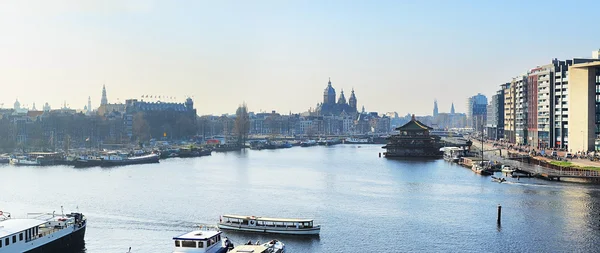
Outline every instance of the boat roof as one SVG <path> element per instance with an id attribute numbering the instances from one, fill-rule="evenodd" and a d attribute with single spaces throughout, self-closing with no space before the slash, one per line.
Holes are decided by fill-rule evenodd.
<path id="1" fill-rule="evenodd" d="M 265 251 L 269 249 L 267 247 L 260 245 L 241 245 L 236 247 L 232 250 L 228 252 L 231 253 L 237 253 L 235 252 L 244 253 L 258 253 L 267 252 Z"/>
<path id="2" fill-rule="evenodd" d="M 212 237 L 221 233 L 223 233 L 219 231 L 215 231 L 198 230 L 186 233 L 179 236 L 173 237 L 173 240 L 204 240 Z"/>
<path id="3" fill-rule="evenodd" d="M 5 236 L 14 234 L 28 229 L 34 227 L 44 224 L 47 221 L 35 219 L 6 219 L 8 220 L 0 221 L 0 238 Z"/>
<path id="4" fill-rule="evenodd" d="M 313 222 L 313 220 L 311 219 L 288 218 L 273 218 L 263 217 L 253 216 L 233 215 L 223 215 L 224 218 L 246 219 L 246 220 L 250 219 L 254 219 L 258 221 L 263 221 L 282 222 Z"/>

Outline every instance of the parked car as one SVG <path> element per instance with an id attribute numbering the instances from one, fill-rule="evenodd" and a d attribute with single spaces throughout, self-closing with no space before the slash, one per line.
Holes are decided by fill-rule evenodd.
<path id="1" fill-rule="evenodd" d="M 570 157 L 572 160 L 573 157 L 571 153 L 566 153 L 565 156 L 565 158 L 569 159 Z"/>

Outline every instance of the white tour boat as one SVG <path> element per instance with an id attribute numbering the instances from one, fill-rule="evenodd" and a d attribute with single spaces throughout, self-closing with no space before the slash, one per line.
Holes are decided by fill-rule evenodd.
<path id="1" fill-rule="evenodd" d="M 64 215 L 46 214 L 28 214 L 28 218 L 12 218 L 10 213 L 0 211 L 0 253 L 5 253 L 22 252 L 26 253 L 41 252 L 67 252 L 78 249 L 77 247 L 83 247 L 86 225 L 86 219 L 84 215 L 80 213 L 72 213 Z"/>
<path id="2" fill-rule="evenodd" d="M 314 225 L 313 219 L 298 219 L 276 218 L 269 218 L 252 216 L 230 215 L 223 215 L 218 225 L 219 229 L 254 232 L 284 234 L 307 235 L 318 235 L 320 231 L 320 225 Z"/>
<path id="3" fill-rule="evenodd" d="M 221 237 L 222 232 L 217 229 L 212 229 L 208 228 L 204 230 L 198 230 L 186 233 L 179 236 L 173 237 L 174 242 L 175 246 L 173 253 L 222 253 L 227 252 L 228 248 L 233 248 L 233 244 L 226 237 L 223 241 Z"/>

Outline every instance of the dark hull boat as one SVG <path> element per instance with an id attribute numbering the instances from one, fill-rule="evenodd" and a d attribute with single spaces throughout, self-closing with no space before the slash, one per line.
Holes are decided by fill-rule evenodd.
<path id="1" fill-rule="evenodd" d="M 122 159 L 104 159 L 101 164 L 101 167 L 126 166 L 124 165 L 146 164 L 155 163 L 159 163 L 159 159 L 160 159 L 159 155 L 155 154 L 151 154 L 149 155 L 134 157 L 130 157 Z"/>
<path id="2" fill-rule="evenodd" d="M 79 159 L 72 162 L 74 167 L 77 168 L 84 168 L 100 166 L 102 165 L 103 160 L 99 159 Z"/>

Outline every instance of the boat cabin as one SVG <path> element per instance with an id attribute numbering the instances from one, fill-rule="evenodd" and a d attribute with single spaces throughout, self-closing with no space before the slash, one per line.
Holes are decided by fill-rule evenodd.
<path id="1" fill-rule="evenodd" d="M 251 216 L 227 215 L 222 215 L 222 223 L 246 226 L 272 227 L 290 228 L 303 229 L 309 228 L 313 228 L 313 220 L 309 219 L 293 219 L 271 218 Z"/>
<path id="2" fill-rule="evenodd" d="M 221 240 L 221 231 L 214 231 L 196 230 L 173 238 L 175 246 L 174 253 L 180 253 L 184 252 L 197 253 L 208 252 L 206 253 L 216 252 L 223 248 L 223 244 Z"/>

